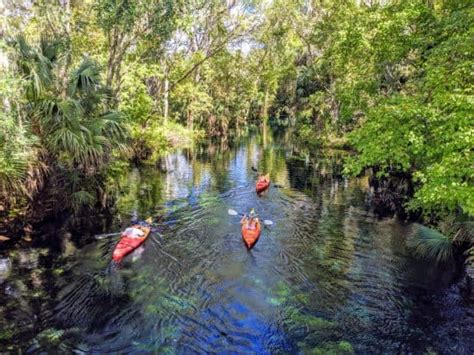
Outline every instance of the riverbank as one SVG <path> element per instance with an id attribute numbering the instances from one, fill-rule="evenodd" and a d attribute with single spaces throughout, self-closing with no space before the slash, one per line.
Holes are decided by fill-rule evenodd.
<path id="1" fill-rule="evenodd" d="M 62 170 L 51 170 L 39 176 L 28 172 L 29 180 L 24 183 L 26 189 L 29 184 L 38 186 L 37 191 L 33 191 L 27 194 L 19 190 L 13 200 L 5 196 L 0 202 L 0 243 L 10 244 L 22 238 L 29 243 L 33 237 L 36 226 L 53 219 L 62 220 L 82 215 L 80 210 L 90 211 L 95 209 L 100 211 L 112 207 L 114 202 L 110 200 L 113 188 L 112 184 L 115 176 L 130 168 L 134 164 L 142 164 L 146 160 L 155 164 L 160 158 L 176 150 L 190 147 L 203 138 L 203 132 L 190 130 L 176 123 L 170 123 L 163 125 L 158 125 L 137 132 L 131 131 L 132 149 L 116 153 L 109 161 L 107 166 L 98 171 L 93 171 L 88 175 L 81 176 L 76 183 L 85 185 L 76 196 L 68 190 L 68 185 L 60 182 L 60 180 L 69 179 Z M 81 199 L 81 193 L 85 197 Z"/>

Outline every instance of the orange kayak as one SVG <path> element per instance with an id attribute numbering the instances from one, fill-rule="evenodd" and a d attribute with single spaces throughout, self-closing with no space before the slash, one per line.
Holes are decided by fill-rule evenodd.
<path id="1" fill-rule="evenodd" d="M 246 246 L 249 250 L 256 244 L 260 236 L 261 232 L 261 226 L 260 222 L 256 222 L 256 228 L 254 229 L 248 229 L 246 224 L 242 224 L 242 238 Z"/>
<path id="2" fill-rule="evenodd" d="M 150 233 L 151 229 L 150 227 L 137 225 L 134 225 L 130 228 L 135 228 L 139 229 L 144 233 L 143 236 L 131 238 L 123 233 L 119 242 L 114 249 L 112 257 L 115 262 L 119 263 L 123 258 L 141 245 L 146 240 Z"/>
<path id="3" fill-rule="evenodd" d="M 268 188 L 270 184 L 270 178 L 268 173 L 266 176 L 260 177 L 259 178 L 256 184 L 256 190 L 257 194 L 261 193 L 262 192 Z"/>

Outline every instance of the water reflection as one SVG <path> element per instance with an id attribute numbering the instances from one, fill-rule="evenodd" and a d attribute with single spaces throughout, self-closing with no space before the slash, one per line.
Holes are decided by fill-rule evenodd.
<path id="1" fill-rule="evenodd" d="M 412 232 L 410 226 L 393 219 L 378 219 L 365 205 L 364 181 L 344 180 L 340 173 L 341 153 L 334 152 L 316 157 L 300 156 L 296 147 L 267 132 L 266 136 L 259 136 L 233 143 L 213 144 L 180 151 L 165 158 L 158 165 L 135 169 L 113 179 L 113 190 L 117 195 L 117 208 L 110 230 L 119 230 L 132 218 L 161 217 L 159 229 L 118 268 L 110 264 L 111 253 L 117 241 L 114 237 L 101 239 L 76 250 L 73 243 L 75 230 L 68 231 L 60 255 L 50 255 L 47 249 L 25 249 L 3 256 L 0 315 L 0 344 L 8 350 L 20 349 L 95 352 L 213 352 L 262 353 L 285 352 L 346 353 L 421 353 L 426 351 L 467 353 L 473 346 L 472 332 L 474 326 L 469 307 L 463 304 L 456 289 L 451 286 L 453 270 L 437 268 L 426 262 L 414 260 L 405 249 L 404 241 Z M 260 242 L 248 253 L 241 240 L 238 218 L 227 215 L 227 208 L 245 212 L 254 207 L 264 219 L 272 219 L 276 224 L 264 230 Z M 274 184 L 262 198 L 255 195 L 254 186 L 257 175 L 252 168 L 269 173 Z"/>

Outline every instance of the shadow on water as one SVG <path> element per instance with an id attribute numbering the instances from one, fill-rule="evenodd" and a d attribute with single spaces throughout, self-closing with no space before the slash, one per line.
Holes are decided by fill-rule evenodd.
<path id="1" fill-rule="evenodd" d="M 24 248 L 2 252 L 0 258 L 0 349 L 7 351 L 19 350 L 108 353 L 199 352 L 271 353 L 276 352 L 355 353 L 468 353 L 473 347 L 473 309 L 464 303 L 453 281 L 456 275 L 454 270 L 413 258 L 405 246 L 405 240 L 412 236 L 412 226 L 395 219 L 379 219 L 366 203 L 367 179 L 347 180 L 341 176 L 341 152 L 327 152 L 315 157 L 302 156 L 284 135 L 274 136 L 267 132 L 266 136 L 257 136 L 234 143 L 200 146 L 171 154 L 155 168 L 151 166 L 135 169 L 114 177 L 113 193 L 117 195 L 117 204 L 108 233 L 122 229 L 134 215 L 141 218 L 161 216 L 159 227 L 140 248 L 125 258 L 119 266 L 111 263 L 111 254 L 119 236 L 104 237 L 77 248 L 72 241 L 81 236 L 73 229 L 59 253 L 43 248 Z M 248 252 L 241 240 L 239 218 L 226 214 L 229 208 L 244 212 L 254 207 L 262 217 L 274 221 L 274 225 L 263 230 L 260 241 Z M 270 173 L 274 186 L 259 198 L 255 193 L 256 172 L 251 168 Z"/>

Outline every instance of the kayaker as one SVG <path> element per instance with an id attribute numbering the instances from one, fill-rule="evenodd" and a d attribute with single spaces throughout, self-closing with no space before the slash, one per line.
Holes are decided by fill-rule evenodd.
<path id="1" fill-rule="evenodd" d="M 134 226 L 126 228 L 122 235 L 131 238 L 141 238 L 143 237 L 145 233 L 144 232 L 140 227 L 141 226 L 134 225 Z"/>
<path id="2" fill-rule="evenodd" d="M 258 180 L 260 182 L 265 183 L 269 182 L 268 181 L 266 174 L 265 176 L 260 176 Z"/>
<path id="3" fill-rule="evenodd" d="M 240 223 L 245 225 L 247 229 L 253 230 L 256 229 L 256 225 L 258 221 L 258 217 L 253 208 L 251 210 L 248 217 L 245 214 L 242 218 Z"/>

